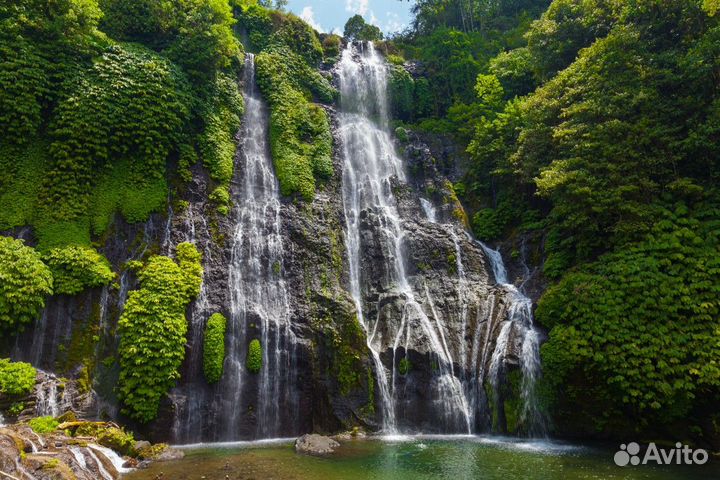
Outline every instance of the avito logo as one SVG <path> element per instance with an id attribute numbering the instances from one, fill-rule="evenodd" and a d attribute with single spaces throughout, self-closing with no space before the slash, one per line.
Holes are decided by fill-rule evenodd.
<path id="1" fill-rule="evenodd" d="M 668 449 L 658 448 L 655 443 L 650 443 L 641 458 L 640 453 L 641 449 L 639 444 L 635 442 L 627 444 L 621 444 L 620 449 L 615 453 L 614 458 L 615 463 L 619 466 L 636 465 L 652 463 L 660 465 L 676 464 L 695 465 L 701 465 L 707 463 L 709 456 L 706 450 L 700 449 L 693 449 L 678 442 L 673 449 Z"/>

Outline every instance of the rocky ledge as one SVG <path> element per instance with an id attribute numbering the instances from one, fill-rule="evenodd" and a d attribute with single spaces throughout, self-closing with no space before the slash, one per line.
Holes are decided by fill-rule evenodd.
<path id="1" fill-rule="evenodd" d="M 116 480 L 124 473 L 134 468 L 142 468 L 152 461 L 174 460 L 182 457 L 182 452 L 171 448 L 164 444 L 153 444 L 143 441 L 135 441 L 132 436 L 113 423 L 81 421 L 63 416 L 58 418 L 42 417 L 23 423 L 0 427 L 0 479 L 47 480 Z"/>

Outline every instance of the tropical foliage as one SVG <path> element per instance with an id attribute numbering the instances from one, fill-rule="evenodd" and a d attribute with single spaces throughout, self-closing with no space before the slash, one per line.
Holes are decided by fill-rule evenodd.
<path id="1" fill-rule="evenodd" d="M 8 359 L 0 359 L 0 395 L 15 396 L 25 395 L 31 392 L 34 388 L 36 381 L 36 377 L 37 373 L 34 367 L 28 363 L 20 362 L 12 362 Z"/>
<path id="2" fill-rule="evenodd" d="M 118 353 L 121 371 L 118 386 L 118 395 L 123 402 L 128 415 L 143 423 L 147 423 L 156 417 L 160 401 L 179 377 L 179 369 L 185 354 L 186 333 L 188 328 L 185 313 L 188 304 L 199 294 L 203 271 L 200 254 L 194 245 L 187 243 L 177 245 L 176 260 L 162 256 L 152 256 L 137 272 L 140 288 L 130 293 L 118 326 L 120 341 Z"/>
<path id="3" fill-rule="evenodd" d="M 40 254 L 30 247 L 25 246 L 23 241 L 0 236 L 0 330 L 7 330 L 23 326 L 34 321 L 45 304 L 45 298 L 53 292 L 53 280 L 51 271 L 42 261 Z"/>

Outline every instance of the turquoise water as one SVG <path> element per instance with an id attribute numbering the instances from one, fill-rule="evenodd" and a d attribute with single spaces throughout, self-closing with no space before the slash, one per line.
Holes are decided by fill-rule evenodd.
<path id="1" fill-rule="evenodd" d="M 478 436 L 474 437 L 416 437 L 355 440 L 345 443 L 331 456 L 322 458 L 298 455 L 294 453 L 291 441 L 205 445 L 186 448 L 186 457 L 180 461 L 154 464 L 148 469 L 133 472 L 122 478 L 140 480 L 160 478 L 178 480 L 203 479 L 207 480 L 260 479 L 306 480 L 331 479 L 357 480 L 494 479 L 503 480 L 526 479 L 551 480 L 603 479 L 633 480 L 638 479 L 681 480 L 720 479 L 720 461 L 712 458 L 705 466 L 651 466 L 617 467 L 613 461 L 614 450 L 578 446 L 548 441 L 532 441 L 497 437 Z"/>

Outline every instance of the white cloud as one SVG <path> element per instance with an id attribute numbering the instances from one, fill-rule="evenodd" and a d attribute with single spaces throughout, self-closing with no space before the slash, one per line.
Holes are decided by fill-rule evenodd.
<path id="1" fill-rule="evenodd" d="M 310 25 L 313 28 L 319 32 L 324 33 L 324 30 L 320 24 L 315 21 L 313 9 L 311 6 L 305 6 L 300 14 L 300 18 Z"/>
<path id="2" fill-rule="evenodd" d="M 331 33 L 335 34 L 336 35 L 342 36 L 343 35 L 343 31 L 340 27 L 336 26 L 332 31 Z"/>
<path id="3" fill-rule="evenodd" d="M 394 12 L 387 11 L 386 13 L 387 21 L 384 30 L 389 33 L 393 33 L 401 31 L 406 28 L 406 24 L 401 22 L 398 14 Z"/>
<path id="4" fill-rule="evenodd" d="M 363 16 L 367 13 L 368 9 L 368 4 L 369 0 L 346 0 L 346 5 L 345 7 L 346 11 L 359 14 Z"/>

